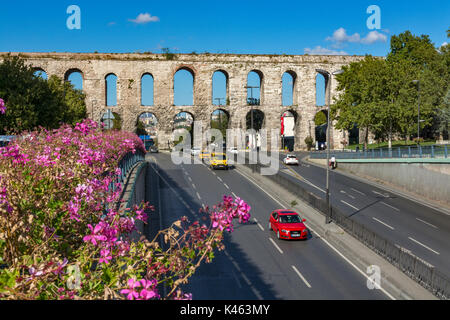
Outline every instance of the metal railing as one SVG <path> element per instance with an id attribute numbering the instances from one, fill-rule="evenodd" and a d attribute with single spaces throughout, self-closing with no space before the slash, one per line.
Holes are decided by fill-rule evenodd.
<path id="1" fill-rule="evenodd" d="M 136 152 L 134 153 L 130 152 L 125 155 L 118 163 L 118 167 L 121 171 L 120 177 L 119 175 L 116 180 L 112 181 L 109 185 L 109 191 L 115 192 L 116 188 L 116 183 L 123 183 L 127 177 L 130 171 L 138 162 L 145 161 L 145 154 L 144 152 L 140 150 L 136 150 Z"/>
<path id="2" fill-rule="evenodd" d="M 396 245 L 378 234 L 362 224 L 347 216 L 332 204 L 331 209 L 331 219 L 348 233 L 388 261 L 425 288 L 441 299 L 450 299 L 450 279 L 436 268 L 428 263 L 417 257 L 407 250 Z M 274 175 L 268 175 L 266 177 L 295 194 L 306 203 L 313 208 L 317 210 L 325 216 L 327 211 L 327 205 L 326 201 L 310 192 L 283 173 L 280 172 Z M 245 165 L 257 173 L 261 172 L 261 164 L 246 164 Z"/>
<path id="3" fill-rule="evenodd" d="M 329 152 L 338 159 L 369 159 L 410 158 L 449 158 L 450 145 L 446 145 L 416 146 L 412 146 L 388 148 L 381 148 L 352 151 L 346 150 L 332 150 Z M 326 159 L 326 151 L 310 151 L 310 159 Z"/>

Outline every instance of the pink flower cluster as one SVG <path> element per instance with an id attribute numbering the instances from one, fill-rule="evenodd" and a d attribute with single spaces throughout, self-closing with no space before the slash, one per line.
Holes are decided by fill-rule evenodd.
<path id="1" fill-rule="evenodd" d="M 120 293 L 126 295 L 128 300 L 144 300 L 157 299 L 160 297 L 156 288 L 157 282 L 155 279 L 149 280 L 143 279 L 138 281 L 134 279 L 128 279 L 128 288 L 120 291 Z"/>
<path id="2" fill-rule="evenodd" d="M 4 100 L 0 98 L 0 112 L 1 114 L 5 114 L 6 110 L 5 104 Z"/>
<path id="3" fill-rule="evenodd" d="M 235 218 L 239 218 L 239 223 L 245 223 L 249 221 L 251 208 L 246 202 L 239 198 L 234 199 L 230 196 L 223 196 L 223 202 L 218 207 L 214 207 L 214 211 L 211 213 L 212 227 L 215 228 L 219 228 L 221 231 L 225 229 L 229 232 L 232 232 L 234 229 L 233 221 Z"/>

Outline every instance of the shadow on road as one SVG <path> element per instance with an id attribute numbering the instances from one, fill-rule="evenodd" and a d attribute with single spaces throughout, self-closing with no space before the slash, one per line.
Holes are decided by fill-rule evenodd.
<path id="1" fill-rule="evenodd" d="M 270 284 L 266 283 L 262 277 L 262 273 L 256 265 L 250 261 L 247 255 L 233 239 L 233 235 L 225 232 L 224 237 L 225 250 L 221 251 L 216 250 L 214 259 L 209 264 L 203 263 L 189 280 L 188 284 L 181 286 L 185 292 L 192 292 L 194 300 L 255 300 L 280 299 Z M 184 180 L 182 170 L 178 169 L 161 170 L 160 165 L 151 162 L 147 171 L 147 199 L 155 208 L 155 212 L 150 216 L 146 231 L 147 238 L 152 239 L 157 234 L 160 224 L 158 210 L 162 212 L 163 229 L 171 223 L 182 216 L 186 216 L 192 222 L 199 219 L 185 206 L 191 207 L 197 214 L 202 205 L 187 192 L 188 186 Z M 247 225 L 240 225 L 236 220 L 235 229 L 250 227 L 251 222 Z M 159 194 L 161 198 L 161 204 L 158 200 Z M 208 221 L 200 222 L 208 225 Z M 185 204 L 180 199 L 184 200 Z"/>

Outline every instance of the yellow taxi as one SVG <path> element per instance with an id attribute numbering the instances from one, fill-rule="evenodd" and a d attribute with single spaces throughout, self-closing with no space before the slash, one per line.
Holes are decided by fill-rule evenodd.
<path id="1" fill-rule="evenodd" d="M 229 167 L 227 161 L 226 154 L 224 153 L 212 153 L 211 156 L 210 163 L 210 167 L 213 169 L 227 169 L 228 171 Z"/>

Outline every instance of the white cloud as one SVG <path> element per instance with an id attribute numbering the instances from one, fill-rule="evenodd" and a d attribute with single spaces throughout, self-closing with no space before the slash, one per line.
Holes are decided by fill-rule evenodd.
<path id="1" fill-rule="evenodd" d="M 340 48 L 345 43 L 353 43 L 372 44 L 376 42 L 387 42 L 387 36 L 384 34 L 377 31 L 371 31 L 366 37 L 362 38 L 359 33 L 355 33 L 352 35 L 347 35 L 346 29 L 342 28 L 342 27 L 334 31 L 333 36 L 327 38 L 324 40 L 333 42 L 335 43 L 331 46 L 335 48 Z"/>
<path id="2" fill-rule="evenodd" d="M 446 42 L 442 43 L 443 44 L 439 47 L 443 47 L 449 45 L 447 44 L 449 43 Z"/>
<path id="3" fill-rule="evenodd" d="M 359 42 L 360 40 L 360 35 L 357 33 L 354 34 L 350 36 L 348 35 L 347 34 L 345 29 L 341 27 L 335 31 L 334 32 L 332 37 L 327 37 L 326 40 L 338 43 L 351 42 Z"/>
<path id="4" fill-rule="evenodd" d="M 361 39 L 361 43 L 366 44 L 372 44 L 376 42 L 387 42 L 387 36 L 377 31 L 371 31 L 365 38 Z"/>
<path id="5" fill-rule="evenodd" d="M 347 55 L 349 54 L 344 51 L 339 51 L 327 49 L 320 46 L 316 46 L 316 47 L 312 49 L 310 48 L 305 48 L 304 51 L 305 54 L 314 55 Z"/>
<path id="6" fill-rule="evenodd" d="M 156 22 L 160 21 L 159 17 L 155 16 L 152 16 L 148 13 L 142 13 L 138 15 L 136 19 L 129 19 L 129 21 L 134 23 L 137 24 L 146 24 L 150 22 Z"/>

